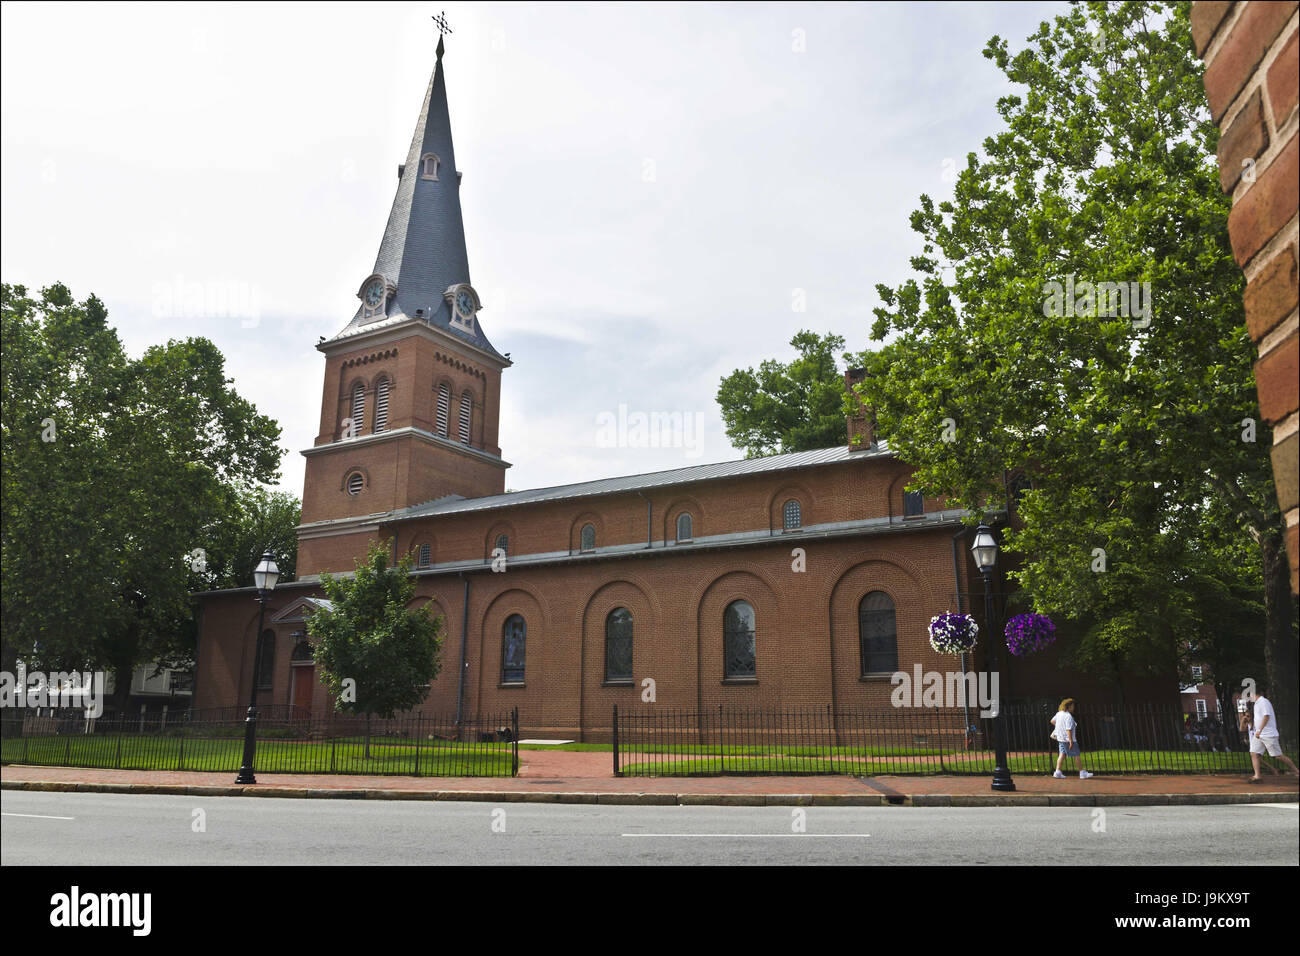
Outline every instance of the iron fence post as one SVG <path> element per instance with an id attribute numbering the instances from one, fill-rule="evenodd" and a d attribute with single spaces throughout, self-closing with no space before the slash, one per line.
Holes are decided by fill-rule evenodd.
<path id="1" fill-rule="evenodd" d="M 612 726 L 613 766 L 613 772 L 615 777 L 620 777 L 621 773 L 619 763 L 619 739 L 618 708 L 616 703 L 613 707 Z"/>
<path id="2" fill-rule="evenodd" d="M 519 769 L 519 734 L 518 711 L 517 707 L 512 708 L 511 718 L 512 722 L 512 750 L 513 754 L 512 763 L 512 776 L 517 776 Z"/>

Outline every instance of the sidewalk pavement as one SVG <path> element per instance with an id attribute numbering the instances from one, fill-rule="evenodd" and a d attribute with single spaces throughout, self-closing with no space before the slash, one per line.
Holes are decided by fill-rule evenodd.
<path id="1" fill-rule="evenodd" d="M 1060 780 L 1047 775 L 1017 775 L 1015 793 L 993 793 L 988 776 L 938 775 L 860 777 L 840 776 L 613 777 L 611 755 L 602 752 L 520 751 L 520 775 L 514 778 L 480 778 L 285 774 L 257 773 L 258 785 L 234 785 L 234 773 L 116 770 L 8 765 L 0 769 L 0 789 L 94 792 L 164 793 L 186 795 L 349 798 L 656 805 L 1023 806 L 1073 807 L 1298 802 L 1298 778 L 1293 775 L 1266 777 L 1261 784 L 1247 784 L 1245 774 L 1177 775 L 1100 774 L 1084 781 L 1072 775 Z"/>

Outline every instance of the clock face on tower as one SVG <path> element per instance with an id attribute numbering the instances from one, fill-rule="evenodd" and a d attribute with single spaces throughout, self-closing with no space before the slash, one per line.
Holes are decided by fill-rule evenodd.
<path id="1" fill-rule="evenodd" d="M 364 299 L 366 306 L 372 309 L 377 307 L 382 302 L 384 295 L 384 287 L 381 280 L 375 279 L 364 289 Z"/>
<path id="2" fill-rule="evenodd" d="M 462 289 L 457 293 L 455 302 L 457 311 L 463 319 L 468 319 L 473 313 L 473 300 L 468 291 Z"/>

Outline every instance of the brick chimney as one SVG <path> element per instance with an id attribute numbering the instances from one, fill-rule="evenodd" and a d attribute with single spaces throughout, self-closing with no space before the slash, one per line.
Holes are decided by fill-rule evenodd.
<path id="1" fill-rule="evenodd" d="M 854 386 L 865 379 L 866 369 L 848 369 L 845 374 L 845 383 L 853 410 L 847 418 L 848 446 L 850 451 L 863 451 L 875 446 L 874 423 L 874 415 L 862 404 L 861 400 L 854 392 Z"/>

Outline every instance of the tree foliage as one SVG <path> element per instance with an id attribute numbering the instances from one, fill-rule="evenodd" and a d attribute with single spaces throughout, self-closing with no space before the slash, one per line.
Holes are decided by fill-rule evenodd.
<path id="1" fill-rule="evenodd" d="M 843 337 L 831 333 L 824 336 L 801 329 L 789 342 L 798 351 L 798 357 L 789 363 L 766 359 L 758 369 L 739 369 L 722 379 L 717 397 L 729 440 L 750 457 L 831 447 L 847 443 L 847 428 L 844 410 L 845 385 L 834 354 L 845 346 Z"/>
<path id="2" fill-rule="evenodd" d="M 1119 655 L 1134 669 L 1168 665 L 1183 642 L 1203 632 L 1207 614 L 1202 589 L 1238 593 L 1237 549 L 1209 544 L 1211 531 L 1226 523 L 1258 549 L 1274 682 L 1295 683 L 1294 605 L 1275 589 L 1287 572 L 1265 428 L 1243 441 L 1259 415 L 1252 372 L 1253 350 L 1243 322 L 1242 276 L 1232 257 L 1225 225 L 1231 202 L 1220 190 L 1214 156 L 1218 133 L 1206 110 L 1201 68 L 1192 51 L 1187 4 L 1132 3 L 1079 5 L 1041 26 L 1017 54 L 995 36 L 984 52 L 1023 91 L 997 103 L 1006 127 L 968 156 L 949 202 L 922 196 L 911 225 L 924 239 L 924 251 L 911 262 L 917 276 L 894 288 L 882 286 L 873 337 L 888 343 L 858 360 L 870 368 L 861 392 L 894 450 L 917 467 L 914 485 L 981 513 L 1009 507 L 1007 476 L 1025 468 L 1034 476 L 1004 543 L 1021 561 L 1016 577 L 1037 610 L 1091 620 L 1080 659 Z M 1095 283 L 1129 283 L 1127 314 L 1111 299 L 1098 306 Z M 1132 294 L 1149 282 L 1151 311 L 1143 316 Z M 1051 283 L 1074 287 L 1075 298 L 1063 309 Z"/>
<path id="3" fill-rule="evenodd" d="M 6 664 L 18 657 L 41 669 L 95 668 L 114 672 L 119 701 L 128 693 L 132 669 L 147 662 L 181 666 L 192 660 L 194 631 L 190 592 L 206 583 L 190 557 L 227 514 L 233 487 L 275 478 L 281 453 L 278 426 L 235 392 L 225 375 L 223 356 L 208 339 L 193 338 L 151 347 L 137 360 L 127 356 L 100 300 L 92 296 L 78 303 L 66 287 L 55 284 L 32 299 L 24 287 L 5 285 L 0 291 L 3 332 L 2 372 L 3 474 L 3 636 Z"/>
<path id="4" fill-rule="evenodd" d="M 333 607 L 314 612 L 308 623 L 308 632 L 315 641 L 315 658 L 337 708 L 344 712 L 387 717 L 415 707 L 425 699 L 431 682 L 441 669 L 442 619 L 433 617 L 427 603 L 417 608 L 408 607 L 415 598 L 410 554 L 391 567 L 386 544 L 373 545 L 352 576 L 321 575 L 322 585 Z"/>

